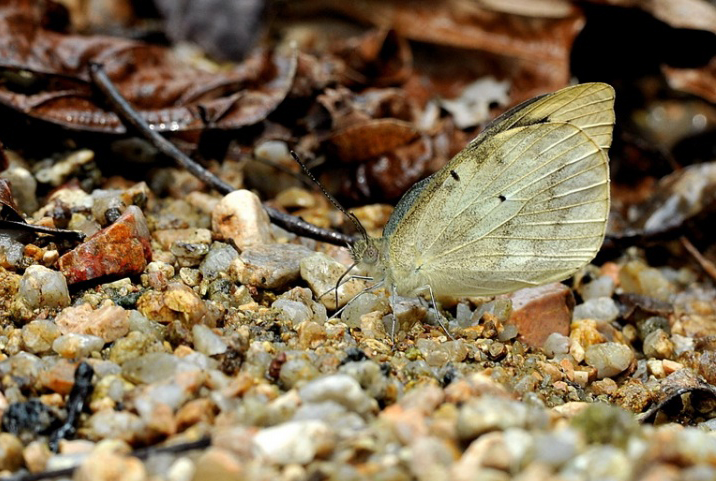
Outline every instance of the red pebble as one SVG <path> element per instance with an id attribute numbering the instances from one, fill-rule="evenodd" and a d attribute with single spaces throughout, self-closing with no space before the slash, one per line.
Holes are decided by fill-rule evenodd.
<path id="1" fill-rule="evenodd" d="M 151 238 L 143 212 L 136 206 L 132 205 L 111 225 L 97 232 L 80 245 L 62 256 L 58 261 L 61 272 L 65 275 L 68 285 L 107 276 L 122 277 L 139 274 L 144 271 L 147 264 L 152 259 Z"/>

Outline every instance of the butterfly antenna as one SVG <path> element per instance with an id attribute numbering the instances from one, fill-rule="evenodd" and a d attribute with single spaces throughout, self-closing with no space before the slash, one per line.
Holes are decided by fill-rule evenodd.
<path id="1" fill-rule="evenodd" d="M 368 239 L 368 234 L 365 228 L 354 214 L 349 212 L 330 194 L 316 177 L 312 173 L 306 165 L 292 149 L 290 153 L 294 159 L 301 167 L 304 172 L 319 188 L 325 197 L 330 201 L 333 206 L 344 214 L 348 218 L 349 218 L 364 239 Z"/>

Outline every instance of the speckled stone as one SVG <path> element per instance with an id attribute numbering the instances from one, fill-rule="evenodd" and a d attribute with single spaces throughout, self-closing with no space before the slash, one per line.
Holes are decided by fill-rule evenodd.
<path id="1" fill-rule="evenodd" d="M 336 298 L 334 290 L 338 279 L 346 273 L 346 267 L 323 253 L 313 253 L 300 261 L 300 275 L 306 281 L 316 297 L 324 306 L 330 309 L 335 309 L 343 306 L 367 287 L 366 281 L 358 279 L 349 279 L 351 275 L 347 275 L 342 279 L 342 283 L 338 290 L 338 303 L 336 307 Z"/>
<path id="2" fill-rule="evenodd" d="M 55 322 L 63 334 L 75 333 L 80 334 L 88 334 L 100 337 L 106 342 L 112 342 L 126 335 L 129 331 L 129 311 L 115 305 L 110 301 L 106 301 L 96 310 L 89 304 L 66 308 L 58 315 Z"/>
<path id="3" fill-rule="evenodd" d="M 283 287 L 299 278 L 301 260 L 313 254 L 312 250 L 300 245 L 288 244 L 267 244 L 265 245 L 255 245 L 244 249 L 237 260 L 232 262 L 230 271 L 232 278 L 243 284 L 270 289 L 275 289 Z"/>
<path id="4" fill-rule="evenodd" d="M 150 234 L 143 214 L 140 208 L 132 205 L 112 224 L 93 235 L 79 246 L 63 255 L 58 262 L 61 271 L 65 276 L 69 284 L 85 281 L 106 276 L 126 276 L 140 274 L 151 260 L 152 256 Z"/>

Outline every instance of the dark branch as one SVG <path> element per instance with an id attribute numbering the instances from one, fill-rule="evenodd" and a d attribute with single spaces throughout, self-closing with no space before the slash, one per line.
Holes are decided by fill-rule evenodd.
<path id="1" fill-rule="evenodd" d="M 178 164 L 186 169 L 202 181 L 224 195 L 235 190 L 233 186 L 225 182 L 190 158 L 168 140 L 150 127 L 116 88 L 106 73 L 102 64 L 91 63 L 89 69 L 91 78 L 95 86 L 104 96 L 106 100 L 125 125 L 129 128 L 133 128 L 137 133 L 149 141 L 163 154 L 172 159 Z M 281 227 L 298 235 L 338 245 L 352 244 L 353 238 L 341 233 L 319 227 L 309 223 L 298 217 L 287 214 L 270 207 L 264 206 L 272 222 Z"/>

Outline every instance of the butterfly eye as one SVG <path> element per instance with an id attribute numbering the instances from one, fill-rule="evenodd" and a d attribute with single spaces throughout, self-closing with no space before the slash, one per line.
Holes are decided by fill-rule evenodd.
<path id="1" fill-rule="evenodd" d="M 375 264 L 378 260 L 378 251 L 376 247 L 371 245 L 366 250 L 364 256 L 364 262 L 371 264 Z"/>

